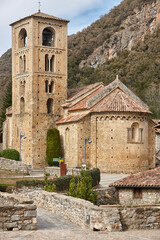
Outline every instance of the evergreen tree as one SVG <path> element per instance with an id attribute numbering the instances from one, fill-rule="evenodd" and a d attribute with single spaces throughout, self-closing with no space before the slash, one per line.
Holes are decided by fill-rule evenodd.
<path id="1" fill-rule="evenodd" d="M 3 104 L 1 109 L 2 111 L 2 112 L 0 116 L 0 127 L 2 127 L 4 120 L 5 122 L 6 116 L 6 109 L 10 106 L 12 105 L 12 81 L 10 81 L 6 89 L 5 96 L 4 95 L 2 102 L 3 100 Z"/>

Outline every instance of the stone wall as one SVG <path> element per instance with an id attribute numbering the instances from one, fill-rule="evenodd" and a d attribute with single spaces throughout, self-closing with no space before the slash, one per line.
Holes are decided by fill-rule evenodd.
<path id="1" fill-rule="evenodd" d="M 19 161 L 18 161 L 7 159 L 0 157 L 0 169 L 3 170 L 7 170 L 15 172 L 15 171 L 20 172 L 26 174 L 28 174 L 30 169 L 31 169 L 31 166 L 29 165 L 27 165 Z"/>
<path id="2" fill-rule="evenodd" d="M 70 197 L 55 193 L 50 193 L 40 190 L 36 191 L 25 193 L 26 196 L 35 201 L 38 206 L 46 209 L 53 212 L 54 214 L 59 215 L 84 228 L 89 228 L 94 230 L 113 231 L 120 231 L 123 229 L 147 229 L 149 228 L 156 229 L 160 228 L 160 205 L 152 205 L 130 206 L 126 206 L 112 205 L 102 206 L 98 207 L 87 201 L 81 199 Z"/>
<path id="3" fill-rule="evenodd" d="M 2 230 L 6 231 L 17 230 L 36 230 L 37 228 L 37 218 L 36 220 L 37 213 L 36 208 L 37 208 L 33 203 L 33 201 L 24 200 L 20 201 L 18 201 L 14 195 L 9 196 L 9 195 L 5 193 L 5 194 L 0 193 L 0 231 Z"/>
<path id="4" fill-rule="evenodd" d="M 38 207 L 41 207 L 53 212 L 55 214 L 61 216 L 82 227 L 83 228 L 87 228 L 101 230 L 114 231 L 118 231 L 122 229 L 119 212 L 118 209 L 110 207 L 110 208 L 103 209 L 97 206 L 96 206 L 89 202 L 82 199 L 75 198 L 55 193 L 51 193 L 40 190 L 41 191 L 36 191 L 28 193 L 26 193 L 26 196 L 33 200 Z"/>
<path id="5" fill-rule="evenodd" d="M 3 143 L 0 143 L 0 153 L 3 149 Z"/>
<path id="6" fill-rule="evenodd" d="M 50 174 L 52 176 L 58 175 L 56 176 L 60 177 L 60 167 L 46 167 L 45 170 L 45 172 Z M 80 174 L 81 169 L 69 168 L 67 168 L 67 174 L 65 175 L 72 175 L 72 170 L 75 176 L 79 174 Z"/>
<path id="7" fill-rule="evenodd" d="M 160 189 L 150 189 L 144 188 L 142 189 L 142 193 L 141 198 L 134 198 L 134 188 L 129 188 L 121 189 L 123 188 L 119 189 L 118 188 L 118 193 L 119 203 L 122 204 L 151 204 L 155 204 L 159 203 L 160 205 Z"/>

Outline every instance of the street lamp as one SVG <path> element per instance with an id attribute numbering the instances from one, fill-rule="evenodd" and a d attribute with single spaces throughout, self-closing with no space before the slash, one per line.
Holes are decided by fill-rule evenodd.
<path id="1" fill-rule="evenodd" d="M 21 161 L 21 141 L 22 137 L 24 139 L 26 139 L 26 136 L 20 133 L 20 137 L 19 148 L 19 161 Z"/>
<path id="2" fill-rule="evenodd" d="M 86 144 L 88 141 L 89 144 L 93 142 L 92 141 L 88 139 L 87 140 L 84 136 L 84 164 L 82 166 L 86 171 Z"/>

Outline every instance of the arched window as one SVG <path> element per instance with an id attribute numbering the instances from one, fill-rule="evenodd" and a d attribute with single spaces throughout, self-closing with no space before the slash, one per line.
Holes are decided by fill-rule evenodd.
<path id="1" fill-rule="evenodd" d="M 23 72 L 26 72 L 26 56 L 24 54 L 23 59 Z"/>
<path id="2" fill-rule="evenodd" d="M 47 53 L 45 56 L 45 71 L 49 71 L 49 58 Z"/>
<path id="3" fill-rule="evenodd" d="M 127 137 L 129 142 L 142 142 L 143 140 L 143 135 L 142 135 L 143 133 L 143 129 L 141 128 L 139 128 L 139 124 L 136 122 L 132 124 L 130 129 L 129 127 L 128 130 L 128 137 Z"/>
<path id="4" fill-rule="evenodd" d="M 52 80 L 49 86 L 49 93 L 52 93 L 53 92 L 54 82 Z"/>
<path id="5" fill-rule="evenodd" d="M 22 115 L 25 111 L 25 101 L 23 97 L 21 97 L 20 102 L 20 112 Z"/>
<path id="6" fill-rule="evenodd" d="M 68 144 L 69 144 L 70 140 L 70 129 L 67 127 L 65 131 L 65 143 Z"/>
<path id="7" fill-rule="evenodd" d="M 48 80 L 46 80 L 45 83 L 45 92 L 48 93 Z"/>
<path id="8" fill-rule="evenodd" d="M 24 28 L 20 30 L 19 37 L 18 47 L 21 48 L 28 46 L 27 45 L 27 33 L 25 29 Z"/>
<path id="9" fill-rule="evenodd" d="M 53 55 L 50 60 L 50 71 L 53 72 L 54 72 L 54 60 L 55 56 Z"/>
<path id="10" fill-rule="evenodd" d="M 53 99 L 51 98 L 50 97 L 47 101 L 47 112 L 48 114 L 52 114 L 53 112 Z"/>
<path id="11" fill-rule="evenodd" d="M 23 61 L 22 56 L 20 56 L 19 61 L 19 73 L 22 73 L 23 71 Z"/>
<path id="12" fill-rule="evenodd" d="M 42 45 L 45 46 L 54 46 L 54 37 L 55 33 L 54 35 L 54 30 L 50 28 L 46 28 L 43 30 L 42 37 Z"/>

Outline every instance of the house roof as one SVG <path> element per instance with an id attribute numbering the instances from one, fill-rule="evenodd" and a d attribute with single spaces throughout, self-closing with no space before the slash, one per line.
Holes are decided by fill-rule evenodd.
<path id="1" fill-rule="evenodd" d="M 91 85 L 86 86 L 86 88 L 81 91 L 77 93 L 69 99 L 67 100 L 65 104 L 63 104 L 63 107 L 67 108 L 69 113 L 70 113 L 70 118 L 74 119 L 76 117 L 74 116 L 72 118 L 72 111 L 74 111 L 75 116 L 76 110 L 78 115 L 79 114 L 79 110 L 88 111 L 91 113 L 108 112 L 132 112 L 152 114 L 149 110 L 148 106 L 139 99 L 141 98 L 138 97 L 130 90 L 119 80 L 117 75 L 117 78 L 113 82 L 108 85 L 104 87 L 102 83 L 91 84 Z M 68 123 L 68 118 L 64 118 L 63 121 L 59 121 L 58 123 Z M 75 121 L 79 121 L 81 119 L 77 120 Z"/>
<path id="2" fill-rule="evenodd" d="M 110 186 L 120 188 L 136 187 L 145 188 L 160 188 L 160 167 L 152 170 L 147 170 L 149 171 L 142 172 L 135 174 L 129 176 L 115 182 L 111 184 L 110 185 Z"/>
<path id="3" fill-rule="evenodd" d="M 149 110 L 140 103 L 133 98 L 132 98 L 118 87 L 109 94 L 96 105 L 92 110 L 92 112 L 101 112 L 110 111 L 117 112 L 115 111 L 124 112 L 136 112 L 151 113 Z"/>
<path id="4" fill-rule="evenodd" d="M 39 18 L 50 19 L 55 20 L 68 23 L 70 21 L 63 19 L 50 15 L 40 12 L 36 12 L 38 13 L 35 13 L 31 15 L 25 17 L 21 19 L 10 24 L 10 26 L 11 26 L 22 20 L 24 20 L 28 18 L 41 17 Z"/>
<path id="5" fill-rule="evenodd" d="M 69 123 L 76 122 L 80 120 L 89 114 L 90 113 L 84 113 L 82 114 L 70 115 L 64 118 L 63 118 L 57 122 L 56 121 L 57 126 L 59 124 Z"/>

